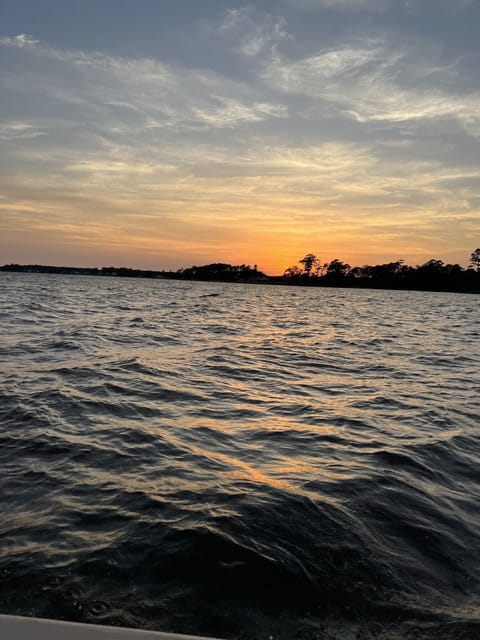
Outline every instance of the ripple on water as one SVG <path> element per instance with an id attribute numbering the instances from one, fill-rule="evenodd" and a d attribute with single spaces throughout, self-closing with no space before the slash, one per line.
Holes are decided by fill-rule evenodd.
<path id="1" fill-rule="evenodd" d="M 480 567 L 478 392 L 480 355 L 476 343 L 479 309 L 476 297 L 441 293 L 329 290 L 24 274 L 1 274 L 0 317 L 9 330 L 1 337 L 3 365 L 0 375 L 0 500 L 4 516 L 0 524 L 0 610 L 6 612 L 231 637 L 321 638 L 473 638 L 479 635 Z"/>

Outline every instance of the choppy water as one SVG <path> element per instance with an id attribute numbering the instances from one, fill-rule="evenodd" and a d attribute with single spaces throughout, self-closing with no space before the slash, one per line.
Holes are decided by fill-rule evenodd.
<path id="1" fill-rule="evenodd" d="M 320 289 L 0 273 L 1 364 L 0 369 L 0 612 L 240 638 L 480 638 L 480 346 L 480 302 L 477 296 L 439 293 Z"/>

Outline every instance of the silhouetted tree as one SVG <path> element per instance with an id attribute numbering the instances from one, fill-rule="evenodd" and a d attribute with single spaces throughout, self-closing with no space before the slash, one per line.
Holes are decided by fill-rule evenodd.
<path id="1" fill-rule="evenodd" d="M 319 278 L 325 275 L 327 265 L 321 263 L 320 259 L 316 258 L 313 264 L 312 269 L 313 275 L 317 278 Z"/>
<path id="2" fill-rule="evenodd" d="M 422 274 L 431 275 L 437 275 L 443 272 L 445 266 L 442 260 L 436 259 L 430 259 L 425 263 L 417 267 L 417 272 Z"/>
<path id="3" fill-rule="evenodd" d="M 337 259 L 333 259 L 328 265 L 326 269 L 326 275 L 334 277 L 345 277 L 349 273 L 351 269 L 350 265 L 341 261 Z"/>
<path id="4" fill-rule="evenodd" d="M 350 275 L 355 278 L 361 278 L 366 277 L 365 268 L 367 267 L 353 267 L 350 272 Z"/>
<path id="5" fill-rule="evenodd" d="M 283 275 L 285 278 L 292 279 L 297 279 L 302 275 L 302 271 L 298 266 L 294 265 L 294 266 L 289 267 L 284 271 Z"/>
<path id="6" fill-rule="evenodd" d="M 470 257 L 470 261 L 469 265 L 474 268 L 478 272 L 480 272 L 480 248 L 476 248 L 471 254 Z"/>
<path id="7" fill-rule="evenodd" d="M 313 267 L 317 261 L 317 259 L 315 255 L 311 253 L 310 253 L 306 255 L 300 261 L 299 259 L 299 263 L 304 265 L 304 271 L 305 275 L 310 276 Z"/>
<path id="8" fill-rule="evenodd" d="M 462 267 L 458 264 L 448 264 L 446 265 L 445 266 L 445 270 L 449 277 L 457 277 L 461 276 L 462 272 Z"/>

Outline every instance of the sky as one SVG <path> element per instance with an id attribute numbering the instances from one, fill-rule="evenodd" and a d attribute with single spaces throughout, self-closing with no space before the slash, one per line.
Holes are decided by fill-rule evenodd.
<path id="1" fill-rule="evenodd" d="M 215 262 L 256 265 L 265 272 L 277 275 L 311 251 L 324 262 L 337 258 L 356 266 L 402 260 L 414 266 L 432 258 L 467 266 L 470 254 L 480 243 L 480 0 L 266 0 L 248 3 L 217 0 L 0 0 L 0 265 L 12 262 L 78 266 L 127 266 L 139 268 L 171 269 Z"/>

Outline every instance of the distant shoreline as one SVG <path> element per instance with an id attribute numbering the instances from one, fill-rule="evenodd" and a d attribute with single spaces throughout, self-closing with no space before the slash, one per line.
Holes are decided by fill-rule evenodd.
<path id="1" fill-rule="evenodd" d="M 33 273 L 65 275 L 76 275 L 102 277 L 120 277 L 230 283 L 312 287 L 394 290 L 428 291 L 437 292 L 480 293 L 480 272 L 471 269 L 462 271 L 451 276 L 429 274 L 420 276 L 416 273 L 408 277 L 394 279 L 390 277 L 373 277 L 335 276 L 311 277 L 300 276 L 296 278 L 289 278 L 285 276 L 269 276 L 258 270 L 243 265 L 239 267 L 218 263 L 218 264 L 173 271 L 163 271 L 136 269 L 124 267 L 77 267 L 38 265 L 27 265 L 11 264 L 0 266 L 0 272 Z"/>

